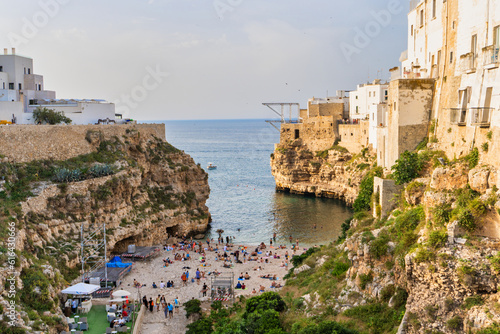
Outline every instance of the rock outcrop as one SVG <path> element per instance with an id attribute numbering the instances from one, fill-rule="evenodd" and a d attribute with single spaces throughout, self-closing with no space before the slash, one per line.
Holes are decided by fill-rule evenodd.
<path id="1" fill-rule="evenodd" d="M 333 149 L 315 153 L 308 151 L 299 139 L 287 145 L 279 144 L 271 157 L 271 167 L 278 191 L 286 191 L 297 194 L 309 194 L 319 197 L 336 198 L 345 201 L 348 205 L 352 205 L 358 194 L 361 181 L 373 163 L 373 158 L 360 155 L 355 157 L 345 150 Z"/>
<path id="2" fill-rule="evenodd" d="M 5 222 L 12 220 L 16 225 L 15 249 L 16 253 L 15 286 L 21 295 L 15 314 L 17 325 L 31 332 L 38 328 L 48 333 L 56 333 L 65 328 L 64 320 L 56 326 L 32 321 L 23 310 L 24 304 L 50 318 L 64 318 L 57 302 L 58 292 L 73 278 L 77 276 L 80 262 L 80 248 L 81 230 L 89 231 L 106 224 L 108 255 L 123 253 L 129 244 L 148 246 L 162 244 L 170 237 L 203 234 L 207 229 L 211 219 L 206 203 L 210 192 L 207 173 L 187 155 L 155 135 L 128 128 L 119 138 L 115 132 L 108 133 L 104 130 L 90 130 L 79 138 L 72 138 L 73 141 L 84 141 L 89 153 L 63 161 L 29 161 L 28 165 L 18 164 L 10 158 L 5 158 L 0 170 L 6 177 L 0 189 L 1 198 L 6 201 L 0 215 Z M 27 184 L 29 196 L 16 205 L 14 195 L 22 198 L 23 194 L 7 192 L 10 186 L 20 182 L 21 170 L 38 170 L 35 179 L 41 180 Z M 62 182 L 55 177 L 45 177 L 43 173 L 52 174 L 56 168 L 60 174 L 65 171 L 72 177 Z M 7 309 L 9 302 L 3 283 L 0 288 L 0 305 Z M 44 297 L 45 305 L 29 305 L 34 293 Z M 0 270 L 2 281 L 11 275 L 12 269 L 5 265 Z M 0 316 L 0 332 L 4 323 L 10 320 Z M 98 170 L 107 170 L 99 175 Z M 8 246 L 4 242 L 2 250 Z M 0 254 L 4 258 L 6 254 Z"/>

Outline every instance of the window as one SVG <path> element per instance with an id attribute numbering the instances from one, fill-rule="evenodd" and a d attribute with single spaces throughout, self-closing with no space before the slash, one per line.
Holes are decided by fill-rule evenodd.
<path id="1" fill-rule="evenodd" d="M 415 35 L 414 34 L 414 27 L 415 26 L 411 25 L 411 36 Z"/>
<path id="2" fill-rule="evenodd" d="M 437 0 L 433 0 L 432 9 L 432 17 L 435 18 L 436 18 L 436 12 Z"/>
<path id="3" fill-rule="evenodd" d="M 476 34 L 472 36 L 471 41 L 471 45 L 472 61 L 474 62 L 477 56 L 477 34 Z"/>
<path id="4" fill-rule="evenodd" d="M 300 132 L 297 128 L 295 131 L 295 137 L 294 135 L 295 139 L 299 139 L 300 137 Z"/>
<path id="5" fill-rule="evenodd" d="M 14 83 L 9 83 L 9 88 L 10 90 L 14 90 Z"/>
<path id="6" fill-rule="evenodd" d="M 3 66 L 0 66 L 0 72 L 3 72 Z"/>
<path id="7" fill-rule="evenodd" d="M 359 106 L 356 106 L 356 113 L 359 113 Z"/>
<path id="8" fill-rule="evenodd" d="M 421 10 L 420 13 L 420 27 L 423 27 L 424 23 L 424 10 Z"/>
<path id="9" fill-rule="evenodd" d="M 31 70 L 32 69 L 28 68 L 28 74 L 31 74 Z"/>
<path id="10" fill-rule="evenodd" d="M 453 63 L 453 51 L 451 51 L 450 54 L 450 64 Z"/>
<path id="11" fill-rule="evenodd" d="M 22 90 L 22 84 L 20 83 L 18 84 L 19 90 Z"/>
<path id="12" fill-rule="evenodd" d="M 500 26 L 496 26 L 495 28 L 494 26 L 493 36 L 494 34 L 494 39 L 493 44 L 495 49 L 498 50 L 500 47 Z M 2 67 L 0 65 L 0 72 Z"/>
<path id="13" fill-rule="evenodd" d="M 3 83 L 3 89 L 5 89 L 5 83 Z"/>
<path id="14" fill-rule="evenodd" d="M 27 73 L 26 68 L 24 68 L 24 73 L 26 76 Z"/>

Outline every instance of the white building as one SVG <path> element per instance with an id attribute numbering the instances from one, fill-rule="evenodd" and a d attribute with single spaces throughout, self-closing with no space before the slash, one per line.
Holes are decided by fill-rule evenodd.
<path id="1" fill-rule="evenodd" d="M 33 65 L 33 59 L 17 55 L 14 48 L 10 55 L 7 49 L 4 49 L 4 54 L 0 56 L 0 120 L 4 120 L 11 121 L 18 124 L 34 124 L 32 113 L 38 107 L 45 107 L 63 112 L 68 117 L 72 119 L 72 124 L 92 124 L 96 123 L 101 119 L 115 120 L 115 105 L 102 100 L 57 100 L 55 91 L 48 91 L 44 89 L 43 76 L 34 74 Z"/>
<path id="2" fill-rule="evenodd" d="M 378 129 L 385 124 L 385 114 L 388 98 L 388 83 L 383 83 L 379 80 L 375 80 L 371 83 L 358 85 L 356 90 L 349 93 L 349 116 L 350 120 L 369 120 L 369 143 L 375 150 L 377 147 L 377 141 Z"/>

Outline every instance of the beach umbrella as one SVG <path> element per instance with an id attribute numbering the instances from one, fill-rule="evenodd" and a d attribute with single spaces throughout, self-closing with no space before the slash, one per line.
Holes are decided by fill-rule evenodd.
<path id="1" fill-rule="evenodd" d="M 117 291 L 116 291 L 112 293 L 113 297 L 117 298 L 118 297 L 127 297 L 131 295 L 132 293 L 129 292 L 125 290 L 119 290 Z"/>
<path id="2" fill-rule="evenodd" d="M 219 234 L 219 239 L 224 232 L 224 230 L 222 229 L 217 229 L 219 230 L 215 230 L 217 231 L 215 232 Z"/>
<path id="3" fill-rule="evenodd" d="M 116 302 L 118 303 L 123 302 L 127 302 L 127 299 L 121 298 L 116 298 L 108 301 L 109 302 Z M 130 299 L 132 299 L 131 297 Z"/>

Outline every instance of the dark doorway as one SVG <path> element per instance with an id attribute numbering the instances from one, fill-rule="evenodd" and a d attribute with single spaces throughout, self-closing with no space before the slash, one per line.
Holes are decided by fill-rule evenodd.
<path id="1" fill-rule="evenodd" d="M 295 139 L 299 139 L 300 137 L 300 132 L 297 128 L 295 131 L 295 137 L 294 135 Z"/>

